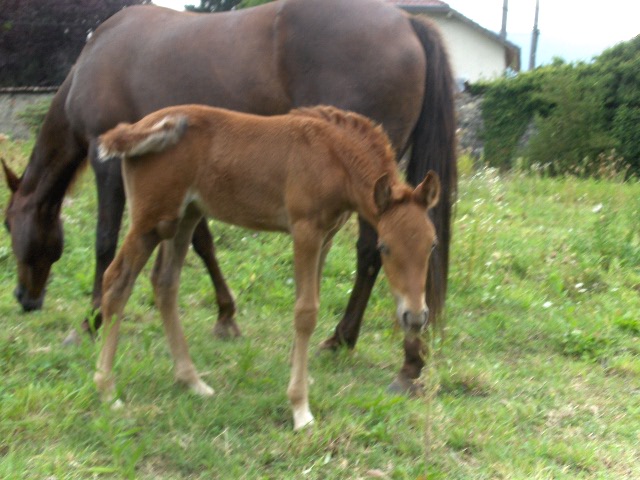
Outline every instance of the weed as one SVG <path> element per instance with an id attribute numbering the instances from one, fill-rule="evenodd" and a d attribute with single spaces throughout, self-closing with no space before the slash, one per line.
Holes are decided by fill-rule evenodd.
<path id="1" fill-rule="evenodd" d="M 631 315 L 632 314 L 626 314 L 626 315 L 619 317 L 614 320 L 615 325 L 622 330 L 631 334 L 636 335 L 640 334 L 640 317 Z"/>
<path id="2" fill-rule="evenodd" d="M 575 329 L 564 334 L 561 341 L 561 350 L 563 354 L 569 356 L 587 360 L 598 360 L 608 355 L 611 349 L 614 345 L 614 341 L 609 337 L 594 333 Z"/>

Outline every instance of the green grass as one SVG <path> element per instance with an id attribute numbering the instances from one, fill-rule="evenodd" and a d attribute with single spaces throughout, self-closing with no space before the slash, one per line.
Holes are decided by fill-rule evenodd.
<path id="1" fill-rule="evenodd" d="M 385 281 L 378 282 L 367 311 L 360 341 L 355 353 L 311 354 L 311 405 L 318 423 L 311 429 L 294 434 L 285 392 L 289 376 L 288 356 L 292 337 L 293 286 L 291 244 L 286 236 L 254 233 L 213 223 L 221 265 L 238 300 L 238 320 L 245 337 L 223 342 L 210 335 L 216 313 L 210 282 L 196 256 L 189 253 L 179 300 L 194 362 L 217 393 L 211 400 L 196 397 L 173 384 L 169 353 L 154 305 L 146 268 L 127 306 L 116 363 L 119 393 L 128 408 L 115 412 L 100 404 L 91 379 L 99 345 L 86 341 L 77 348 L 62 348 L 60 340 L 88 314 L 92 281 L 96 202 L 91 172 L 84 173 L 63 208 L 66 238 L 65 254 L 54 267 L 44 311 L 23 315 L 11 294 L 15 285 L 15 266 L 7 233 L 0 236 L 0 478 L 156 478 L 463 479 L 640 478 L 640 185 L 516 175 L 502 176 L 489 169 L 464 175 L 459 188 L 446 334 L 425 371 L 426 397 L 413 400 L 384 392 L 401 364 L 401 333 L 393 324 L 394 306 Z M 352 220 L 338 235 L 323 276 L 321 310 L 315 344 L 330 334 L 341 315 L 352 284 L 357 227 Z M 7 142 L 0 144 L 0 153 L 21 171 L 31 146 Z M 0 201 L 6 206 L 7 191 L 1 190 Z"/>

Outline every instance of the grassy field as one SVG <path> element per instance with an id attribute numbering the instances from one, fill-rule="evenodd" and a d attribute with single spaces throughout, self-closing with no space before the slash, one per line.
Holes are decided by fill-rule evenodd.
<path id="1" fill-rule="evenodd" d="M 378 478 L 401 479 L 455 479 L 640 478 L 640 184 L 499 174 L 489 169 L 463 175 L 459 189 L 446 334 L 424 374 L 428 394 L 416 399 L 388 395 L 385 390 L 401 364 L 401 332 L 393 325 L 394 306 L 384 278 L 378 283 L 366 314 L 361 340 L 353 353 L 317 354 L 313 350 L 311 400 L 317 423 L 312 429 L 294 434 L 285 392 L 289 376 L 288 357 L 292 335 L 292 254 L 287 236 L 257 234 L 213 223 L 221 265 L 238 299 L 238 320 L 245 337 L 223 342 L 210 335 L 216 313 L 210 283 L 199 260 L 190 252 L 181 290 L 181 310 L 194 361 L 217 394 L 211 399 L 198 398 L 173 384 L 170 358 L 146 274 L 140 278 L 126 311 L 116 365 L 120 395 L 128 408 L 115 412 L 100 404 L 91 379 L 99 345 L 86 340 L 80 347 L 63 348 L 60 341 L 89 313 L 96 206 L 92 172 L 85 173 L 63 207 L 66 237 L 65 254 L 54 267 L 44 311 L 23 315 L 14 299 L 15 269 L 8 234 L 0 234 L 0 478 L 66 479 L 106 478 L 335 479 Z M 324 272 L 320 322 L 313 340 L 318 343 L 331 333 L 343 310 L 352 283 L 356 226 L 351 221 L 338 236 Z M 0 153 L 21 172 L 26 162 L 29 145 L 3 142 Z M 6 206 L 7 190 L 0 190 L 0 203 Z"/>

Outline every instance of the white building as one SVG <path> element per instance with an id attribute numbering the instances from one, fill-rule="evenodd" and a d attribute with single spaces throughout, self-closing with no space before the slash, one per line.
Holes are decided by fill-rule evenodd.
<path id="1" fill-rule="evenodd" d="M 447 3 L 439 0 L 385 0 L 412 14 L 425 15 L 434 21 L 440 28 L 445 39 L 456 79 L 461 83 L 466 81 L 473 82 L 483 79 L 488 80 L 502 76 L 507 70 L 520 71 L 520 47 L 506 40 L 501 39 L 500 35 L 481 26 L 450 7 Z"/>

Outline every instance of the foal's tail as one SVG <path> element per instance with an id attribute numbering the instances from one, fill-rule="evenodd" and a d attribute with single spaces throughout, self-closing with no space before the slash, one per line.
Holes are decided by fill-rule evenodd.
<path id="1" fill-rule="evenodd" d="M 149 125 L 148 117 L 135 124 L 122 123 L 100 136 L 98 143 L 98 157 L 102 162 L 114 157 L 130 157 L 163 151 L 169 147 L 175 145 L 182 137 L 188 126 L 188 120 L 186 115 L 166 115 L 159 121 Z"/>
<path id="2" fill-rule="evenodd" d="M 440 202 L 430 213 L 438 236 L 438 247 L 431 256 L 427 286 L 427 302 L 431 315 L 430 322 L 436 322 L 444 308 L 447 286 L 452 213 L 456 197 L 457 182 L 456 143 L 455 137 L 456 125 L 453 85 L 454 81 L 444 42 L 437 28 L 431 23 L 416 16 L 410 16 L 410 22 L 425 51 L 427 68 L 424 98 L 421 112 L 412 136 L 412 152 L 407 169 L 408 181 L 415 185 L 422 181 L 428 170 L 434 170 L 439 175 L 442 188 Z"/>

